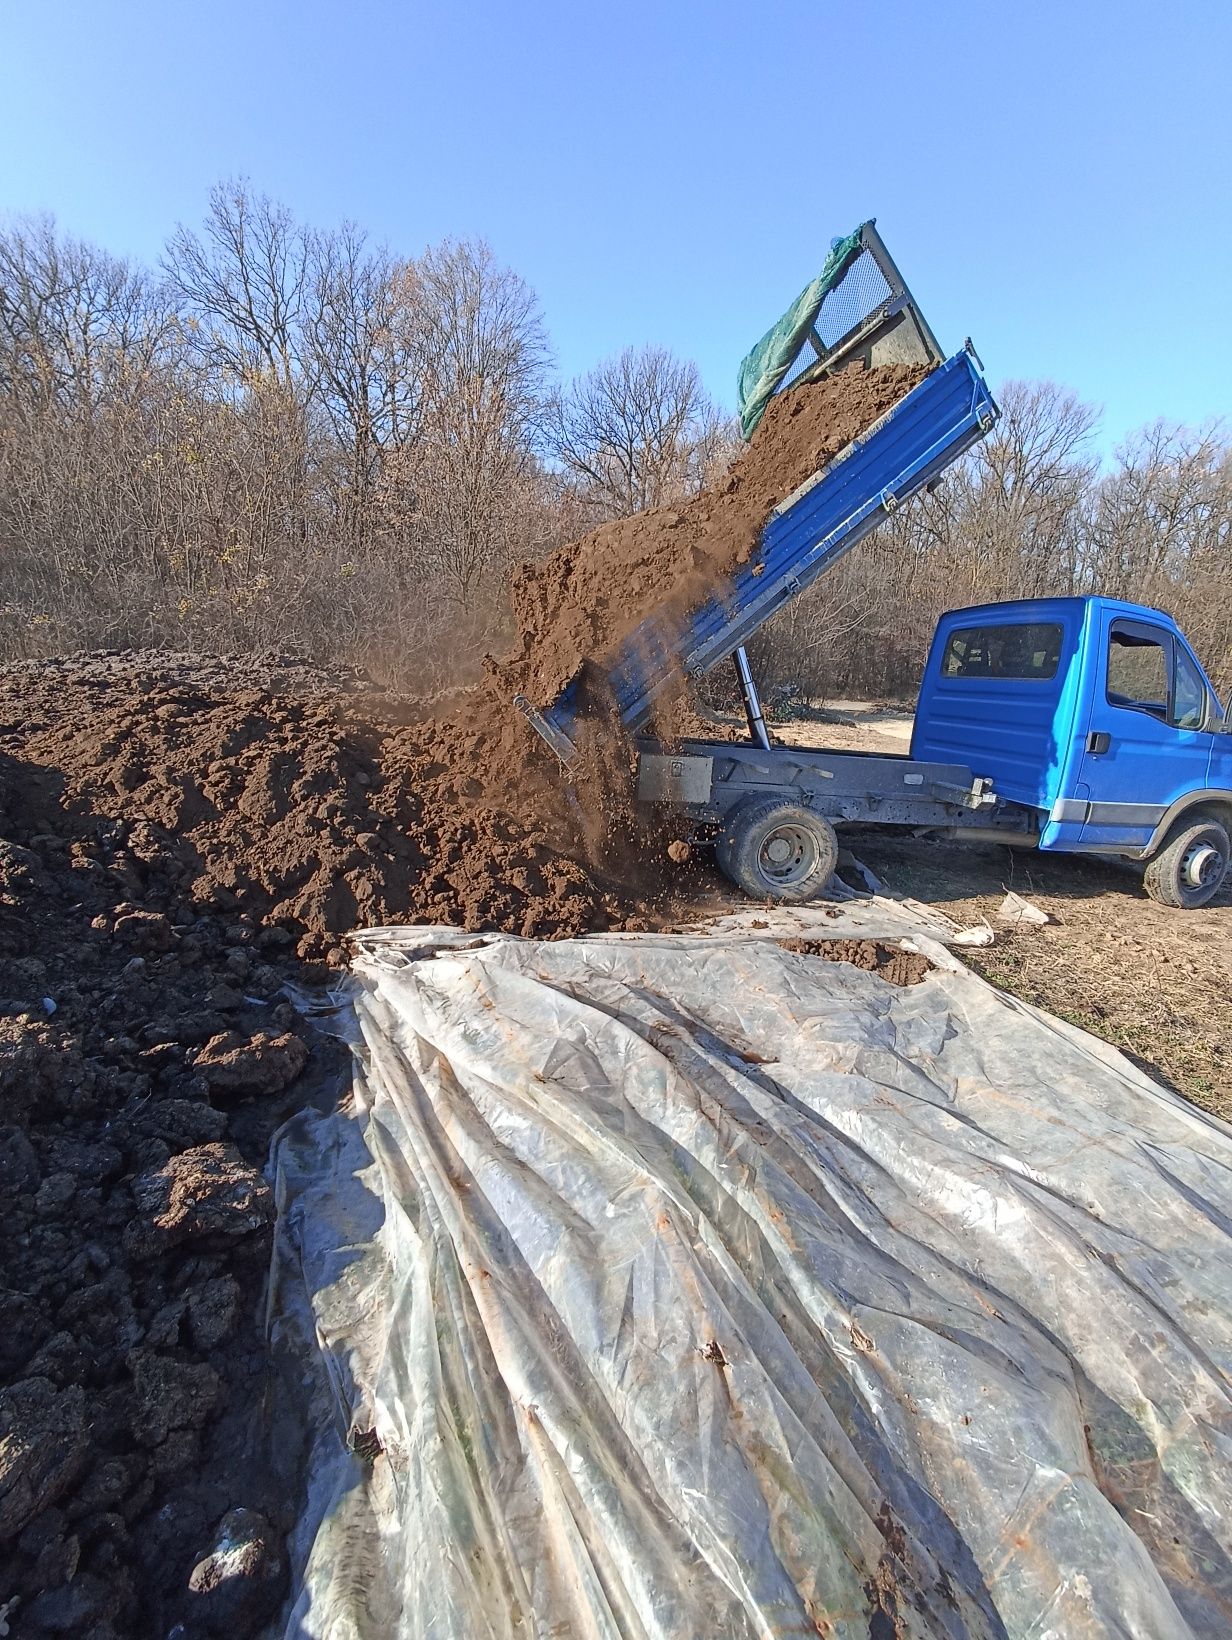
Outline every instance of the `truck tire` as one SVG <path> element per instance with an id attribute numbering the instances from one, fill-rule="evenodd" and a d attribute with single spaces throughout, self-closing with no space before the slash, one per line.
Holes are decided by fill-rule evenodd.
<path id="1" fill-rule="evenodd" d="M 795 803 L 780 799 L 746 801 L 732 813 L 716 842 L 716 858 L 724 874 L 753 899 L 800 903 L 815 897 L 830 881 L 837 863 L 838 845 L 834 829 L 826 819 Z"/>
<path id="2" fill-rule="evenodd" d="M 1219 890 L 1227 876 L 1232 850 L 1227 829 L 1220 821 L 1204 814 L 1180 818 L 1169 832 L 1161 849 L 1147 864 L 1144 875 L 1144 885 L 1149 896 L 1161 904 L 1180 909 L 1197 909 L 1207 904 Z"/>

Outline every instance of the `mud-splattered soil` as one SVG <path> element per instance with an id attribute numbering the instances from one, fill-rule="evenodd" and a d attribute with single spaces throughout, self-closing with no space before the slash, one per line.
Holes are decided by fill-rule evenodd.
<path id="1" fill-rule="evenodd" d="M 783 949 L 797 954 L 850 964 L 864 971 L 874 973 L 889 983 L 899 986 L 910 986 L 921 983 L 931 970 L 932 964 L 923 955 L 871 939 L 836 938 L 832 940 L 793 938 L 778 942 Z"/>
<path id="2" fill-rule="evenodd" d="M 487 699 L 477 703 L 476 718 L 407 723 L 408 703 L 374 692 L 309 691 L 275 671 L 261 685 L 238 676 L 229 687 L 199 687 L 191 662 L 148 670 L 143 657 L 84 680 L 71 663 L 16 669 L 0 679 L 0 744 L 19 745 L 21 757 L 53 773 L 68 804 L 114 821 L 122 830 L 125 867 L 138 877 L 144 849 L 171 849 L 177 888 L 192 905 L 226 915 L 246 911 L 266 923 L 271 940 L 316 957 L 349 928 L 395 919 L 507 928 L 526 935 L 564 935 L 619 924 L 629 904 L 619 885 L 577 860 L 578 843 L 554 761 L 510 710 L 503 724 Z M 494 771 L 517 760 L 523 774 L 502 791 Z"/>
<path id="3" fill-rule="evenodd" d="M 192 902 L 178 845 L 149 822 L 126 823 L 68 799 L 58 771 L 0 754 L 0 1389 L 0 1602 L 10 1637 L 166 1635 L 177 1621 L 192 1635 L 213 1633 L 209 1595 L 188 1585 L 226 1511 L 244 1507 L 262 1539 L 232 1632 L 246 1635 L 280 1595 L 281 1541 L 297 1509 L 295 1433 L 271 1450 L 264 1417 L 272 1386 L 259 1320 L 273 1202 L 262 1171 L 273 1126 L 344 1068 L 280 997 L 286 941 L 238 910 L 214 911 Z"/>
<path id="4" fill-rule="evenodd" d="M 0 668 L 0 1431 L 0 1624 L 13 1640 L 74 1636 L 254 1635 L 279 1604 L 286 1582 L 284 1539 L 298 1507 L 296 1431 L 269 1424 L 280 1401 L 260 1322 L 273 1202 L 262 1171 L 274 1127 L 309 1098 L 330 1098 L 346 1068 L 281 995 L 283 981 L 325 980 L 350 928 L 390 921 L 426 921 L 545 937 L 657 925 L 680 913 L 667 836 L 647 835 L 627 798 L 628 753 L 614 737 L 598 744 L 574 793 L 510 700 L 532 680 L 540 699 L 664 598 L 681 608 L 752 549 L 767 511 L 913 384 L 911 372 L 856 373 L 782 397 L 720 494 L 602 531 L 519 577 L 514 599 L 521 631 L 513 654 L 443 712 L 288 657 L 107 654 Z"/>

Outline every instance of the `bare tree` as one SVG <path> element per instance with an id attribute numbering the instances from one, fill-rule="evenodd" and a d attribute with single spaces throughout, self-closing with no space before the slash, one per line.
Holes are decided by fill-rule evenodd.
<path id="1" fill-rule="evenodd" d="M 255 372 L 267 372 L 284 386 L 291 385 L 297 362 L 301 314 L 307 270 L 308 237 L 286 207 L 251 191 L 245 179 L 214 185 L 201 235 L 181 225 L 170 238 L 162 264 L 169 286 L 187 317 L 198 326 L 202 348 L 211 363 L 229 372 L 237 383 L 246 384 Z"/>
<path id="2" fill-rule="evenodd" d="M 945 486 L 946 535 L 964 558 L 958 584 L 965 583 L 972 597 L 1003 596 L 1007 584 L 1017 585 L 1019 596 L 1076 589 L 1083 508 L 1097 469 L 1088 447 L 1099 411 L 1052 383 L 1008 382 L 1000 391 L 1001 420 Z"/>
<path id="3" fill-rule="evenodd" d="M 1091 532 L 1092 562 L 1109 588 L 1119 595 L 1182 571 L 1191 560 L 1226 546 L 1232 481 L 1228 451 L 1221 442 L 1217 425 L 1196 431 L 1157 422 L 1123 444 L 1117 452 L 1114 470 L 1100 482 Z"/>
<path id="4" fill-rule="evenodd" d="M 626 350 L 552 396 L 546 423 L 547 448 L 579 488 L 580 494 L 597 518 L 623 517 L 682 498 L 696 491 L 718 447 L 731 438 L 726 423 L 703 389 L 696 366 L 656 347 Z"/>
<path id="5" fill-rule="evenodd" d="M 1181 619 L 1222 684 L 1232 687 L 1232 608 L 1226 595 L 1228 554 L 1232 544 L 1232 454 L 1218 423 L 1194 430 L 1160 422 L 1141 430 L 1118 449 L 1113 470 L 1100 480 L 1093 499 L 1087 554 L 1087 579 L 1097 590 L 1162 606 Z"/>
<path id="6" fill-rule="evenodd" d="M 11 407 L 36 412 L 53 404 L 93 407 L 120 390 L 123 371 L 148 366 L 166 342 L 169 320 L 147 277 L 121 259 L 58 232 L 52 218 L 15 221 L 0 233 L 0 389 L 6 393 Z"/>
<path id="7" fill-rule="evenodd" d="M 369 251 L 364 232 L 348 222 L 335 232 L 314 233 L 309 244 L 301 361 L 309 394 L 321 409 L 341 461 L 335 486 L 340 526 L 350 538 L 366 540 L 373 526 L 373 498 L 380 479 L 382 459 L 391 451 L 411 447 L 420 433 L 424 353 L 416 317 L 418 285 L 412 264 L 397 260 L 384 250 Z"/>
<path id="8" fill-rule="evenodd" d="M 417 359 L 416 376 L 421 395 L 421 435 L 412 447 L 400 445 L 390 473 L 422 565 L 464 604 L 484 573 L 503 570 L 528 544 L 519 537 L 528 494 L 539 482 L 533 442 L 541 414 L 549 349 L 536 297 L 521 278 L 498 262 L 483 242 L 447 242 L 422 256 L 405 274 L 412 291 L 402 306 L 413 331 L 406 348 Z"/>

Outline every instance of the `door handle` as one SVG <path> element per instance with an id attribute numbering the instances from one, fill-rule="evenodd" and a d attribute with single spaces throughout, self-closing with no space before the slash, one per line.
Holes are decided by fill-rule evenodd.
<path id="1" fill-rule="evenodd" d="M 1110 746 L 1110 733 L 1102 731 L 1093 731 L 1088 733 L 1086 747 L 1087 752 L 1097 755 L 1106 753 Z"/>

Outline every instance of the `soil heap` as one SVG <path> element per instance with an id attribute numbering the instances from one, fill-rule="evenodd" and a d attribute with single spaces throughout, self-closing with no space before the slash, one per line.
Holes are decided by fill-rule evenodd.
<path id="1" fill-rule="evenodd" d="M 516 577 L 514 651 L 444 715 L 374 687 L 369 679 L 285 658 L 107 654 L 0 668 L 0 1393 L 0 1622 L 13 1640 L 67 1633 L 105 1640 L 134 1635 L 253 1634 L 279 1604 L 287 1577 L 284 1541 L 298 1506 L 295 1432 L 262 1441 L 271 1375 L 259 1309 L 274 1205 L 262 1171 L 273 1127 L 341 1074 L 340 1050 L 316 1035 L 279 993 L 285 979 L 321 978 L 352 926 L 418 919 L 546 937 L 647 924 L 670 910 L 671 868 L 585 823 L 564 798 L 557 764 L 509 702 L 519 688 L 545 702 L 587 657 L 599 657 L 654 607 L 684 608 L 752 550 L 770 508 L 912 386 L 916 373 L 893 370 L 846 375 L 780 397 L 718 494 L 604 528 Z"/>

